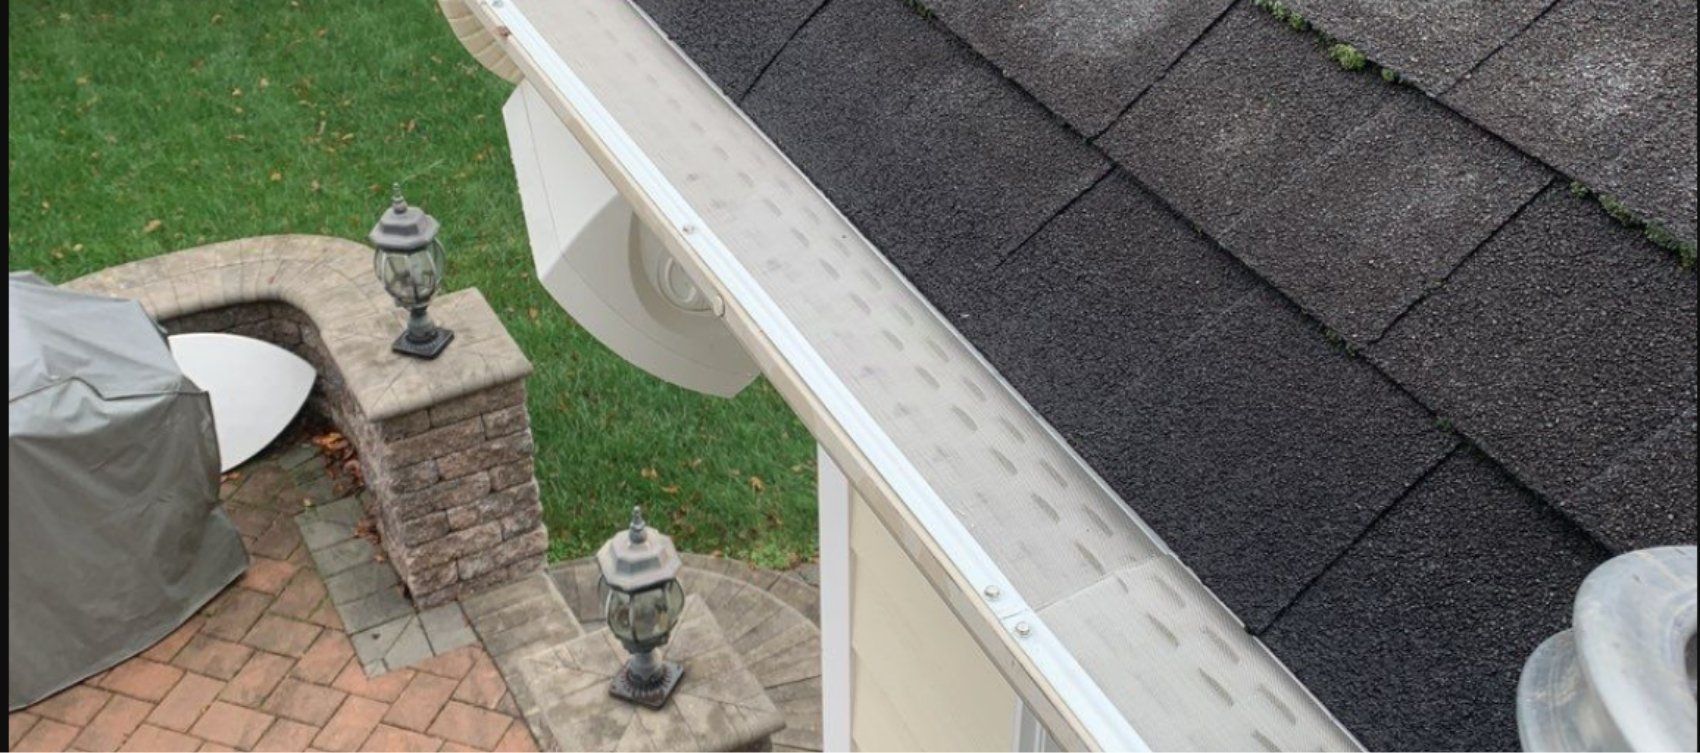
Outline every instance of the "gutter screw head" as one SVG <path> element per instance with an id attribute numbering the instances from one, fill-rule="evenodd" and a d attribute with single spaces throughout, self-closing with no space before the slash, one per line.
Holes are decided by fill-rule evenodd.
<path id="1" fill-rule="evenodd" d="M 1014 629 L 1018 636 L 1025 638 L 1030 636 L 1032 632 L 1032 628 L 1030 624 L 1024 621 L 1016 624 Z"/>
<path id="2" fill-rule="evenodd" d="M 996 585 L 988 585 L 982 590 L 988 600 L 997 600 L 1001 595 L 1001 589 Z"/>

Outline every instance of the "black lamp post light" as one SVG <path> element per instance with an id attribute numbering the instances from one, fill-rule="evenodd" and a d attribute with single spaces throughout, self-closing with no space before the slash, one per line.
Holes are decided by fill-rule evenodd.
<path id="1" fill-rule="evenodd" d="M 660 660 L 656 650 L 667 643 L 683 609 L 686 595 L 676 577 L 682 562 L 669 536 L 646 527 L 640 508 L 634 507 L 629 529 L 613 536 L 597 552 L 608 627 L 632 656 L 611 681 L 610 692 L 615 697 L 657 709 L 662 708 L 685 671 L 682 664 Z"/>
<path id="2" fill-rule="evenodd" d="M 380 282 L 399 307 L 410 311 L 406 329 L 392 344 L 392 351 L 425 360 L 439 356 L 454 337 L 452 330 L 436 326 L 427 313 L 429 302 L 439 288 L 445 266 L 445 251 L 438 237 L 439 222 L 418 207 L 409 206 L 402 195 L 400 185 L 396 184 L 393 191 L 392 206 L 383 213 L 368 236 L 374 250 L 374 270 Z"/>

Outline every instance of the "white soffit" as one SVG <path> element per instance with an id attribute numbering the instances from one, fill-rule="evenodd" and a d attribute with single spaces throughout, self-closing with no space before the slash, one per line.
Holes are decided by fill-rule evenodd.
<path id="1" fill-rule="evenodd" d="M 316 374 L 311 364 L 287 350 L 261 340 L 222 333 L 195 333 L 170 336 L 168 342 L 173 356 L 186 376 L 209 395 L 222 471 L 228 471 L 260 452 L 289 425 L 309 396 Z"/>
<path id="2" fill-rule="evenodd" d="M 1008 631 L 1025 628 L 1016 645 L 1096 745 L 1103 748 L 1352 749 L 1357 744 L 1159 541 L 799 171 L 639 11 L 623 0 L 474 0 L 474 11 L 606 169 L 620 173 L 669 224 L 667 235 L 682 242 L 787 363 L 968 582 L 1000 591 L 986 606 Z M 1133 587 L 1156 572 L 1164 586 Z"/>

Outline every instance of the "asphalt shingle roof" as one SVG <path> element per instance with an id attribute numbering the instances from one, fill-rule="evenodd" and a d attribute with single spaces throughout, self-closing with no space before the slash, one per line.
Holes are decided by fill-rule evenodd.
<path id="1" fill-rule="evenodd" d="M 1242 213 L 1257 206 L 1303 164 L 1332 147 L 1377 112 L 1397 92 L 1370 76 L 1347 76 L 1315 49 L 1312 40 L 1276 22 L 1248 3 L 1241 3 L 1192 49 L 1096 143 L 1113 158 L 1206 231 L 1220 238 Z"/>
<path id="2" fill-rule="evenodd" d="M 1565 509 L 1574 510 L 1585 527 L 1597 519 L 1611 519 L 1640 533 L 1613 540 L 1695 541 L 1694 493 L 1637 510 L 1642 503 L 1602 489 L 1589 496 L 1574 493 L 1696 404 L 1696 283 L 1694 274 L 1669 263 L 1667 254 L 1609 218 L 1598 206 L 1554 184 L 1459 268 L 1441 289 L 1411 309 L 1382 341 L 1369 348 L 1369 357 L 1517 475 L 1521 481 Z M 1690 514 L 1672 519 L 1658 512 L 1681 501 Z"/>
<path id="3" fill-rule="evenodd" d="M 932 0 L 924 6 L 938 14 L 946 26 L 1079 131 L 1090 136 L 1101 132 L 1232 4 L 1232 0 L 1045 0 L 1041 2 L 1005 2 L 978 0 Z"/>
<path id="4" fill-rule="evenodd" d="M 673 0 L 651 0 L 640 4 L 657 24 L 666 29 L 670 37 L 709 76 L 727 92 L 739 96 L 748 90 L 779 50 L 801 26 L 827 0 L 717 0 L 711 3 Z"/>
<path id="5" fill-rule="evenodd" d="M 1521 663 L 1540 640 L 1565 626 L 1576 583 L 1612 551 L 1695 541 L 1696 287 L 1694 271 L 1569 187 L 1579 180 L 1692 244 L 1695 224 L 1695 4 L 1681 0 L 1518 0 L 1493 4 L 1288 0 L 1319 28 L 1407 76 L 1410 87 L 1330 62 L 1314 33 L 1295 30 L 1248 1 L 1185 3 L 1160 0 L 936 0 L 925 13 L 906 0 L 798 0 L 751 29 L 752 14 L 707 12 L 713 0 L 638 0 L 1134 508 L 1347 725 L 1372 747 L 1515 748 L 1514 685 Z"/>
<path id="6" fill-rule="evenodd" d="M 832 0 L 795 37 L 741 102 L 746 112 L 924 292 L 947 289 L 999 262 L 1047 219 L 1110 170 L 1107 158 L 1059 125 L 1053 116 L 953 37 L 909 12 L 890 13 L 892 0 Z"/>
<path id="7" fill-rule="evenodd" d="M 1695 198 L 1696 4 L 1690 0 L 1561 0 L 1530 27 L 1441 96 L 1442 100 L 1488 129 L 1568 175 L 1630 202 L 1631 209 L 1666 223 L 1670 231 L 1689 244 L 1695 243 Z"/>
<path id="8" fill-rule="evenodd" d="M 1553 179 L 1547 169 L 1416 92 L 1400 91 L 1363 123 L 1328 148 L 1308 158 L 1303 168 L 1263 195 L 1257 206 L 1227 230 L 1221 242 L 1335 331 L 1358 343 L 1372 342 L 1399 316 Z"/>
<path id="9" fill-rule="evenodd" d="M 1349 40 L 1372 59 L 1398 72 L 1404 78 L 1432 94 L 1444 91 L 1551 7 L 1555 0 L 1497 0 L 1493 2 L 1461 2 L 1451 0 L 1281 0 L 1288 7 L 1334 36 Z"/>
<path id="10" fill-rule="evenodd" d="M 1151 364 L 1152 370 L 1099 403 L 1102 417 L 1089 458 L 1117 491 L 1252 630 L 1261 629 L 1372 522 L 1454 445 L 1453 437 L 1440 430 L 1426 410 L 1374 369 L 1328 342 L 1316 326 L 1273 290 L 1256 289 L 1202 331 Z"/>
<path id="11" fill-rule="evenodd" d="M 1535 645 L 1568 626 L 1572 598 L 1583 577 L 1609 555 L 1486 458 L 1463 449 L 1440 466 L 1367 530 L 1364 537 L 1292 604 L 1263 639 L 1368 748 L 1382 750 L 1515 750 L 1519 748 L 1513 699 L 1521 666 Z"/>
<path id="12" fill-rule="evenodd" d="M 998 366 L 1005 377 L 1079 447 L 1096 446 L 1119 435 L 1120 418 L 1104 420 L 1133 374 L 1153 367 L 1187 339 L 1207 326 L 1258 284 L 1251 274 L 1119 170 L 1086 192 L 997 268 L 957 287 L 938 291 L 931 299 Z M 1081 395 L 1096 395 L 1098 400 L 1080 400 Z"/>

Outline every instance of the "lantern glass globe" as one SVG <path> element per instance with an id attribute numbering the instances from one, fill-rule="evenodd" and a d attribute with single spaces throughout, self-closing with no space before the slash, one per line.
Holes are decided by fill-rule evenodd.
<path id="1" fill-rule="evenodd" d="M 439 289 L 442 280 L 446 253 L 440 240 L 433 239 L 425 246 L 414 250 L 402 251 L 380 248 L 374 252 L 375 272 L 384 288 L 400 307 L 409 309 L 428 303 Z"/>
<path id="2" fill-rule="evenodd" d="M 664 645 L 676 624 L 684 606 L 685 597 L 683 589 L 677 580 L 668 580 L 654 587 L 631 593 L 607 588 L 605 604 L 609 630 L 623 643 L 648 648 Z"/>

